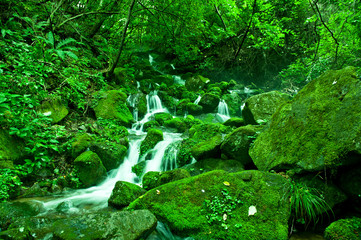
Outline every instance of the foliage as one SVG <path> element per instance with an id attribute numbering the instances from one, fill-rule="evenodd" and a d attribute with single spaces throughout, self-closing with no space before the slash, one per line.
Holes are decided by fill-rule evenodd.
<path id="1" fill-rule="evenodd" d="M 216 223 L 221 223 L 221 224 L 224 229 L 228 229 L 227 220 L 229 218 L 232 216 L 232 210 L 233 210 L 240 204 L 243 202 L 239 199 L 231 196 L 226 188 L 221 189 L 221 196 L 213 196 L 212 200 L 205 199 L 204 204 L 205 211 L 207 212 L 206 218 L 207 218 L 209 224 Z"/>
<path id="2" fill-rule="evenodd" d="M 290 186 L 287 193 L 287 196 L 290 200 L 290 205 L 293 218 L 297 222 L 305 226 L 306 230 L 310 224 L 316 225 L 322 217 L 323 212 L 328 214 L 328 211 L 332 211 L 331 207 L 327 203 L 322 196 L 316 189 L 310 188 L 305 185 L 296 183 L 297 182 L 290 181 Z"/>
<path id="3" fill-rule="evenodd" d="M 15 170 L 7 169 L 0 169 L 0 202 L 5 201 L 10 199 L 11 195 L 15 193 L 18 185 L 19 187 L 22 183 L 19 177 L 18 178 L 19 171 Z"/>

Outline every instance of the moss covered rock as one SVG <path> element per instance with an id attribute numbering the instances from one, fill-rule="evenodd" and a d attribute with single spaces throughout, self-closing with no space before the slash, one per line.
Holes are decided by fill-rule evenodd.
<path id="1" fill-rule="evenodd" d="M 74 139 L 72 143 L 72 156 L 75 158 L 88 149 L 95 141 L 95 137 L 89 134 L 85 133 L 83 134 L 77 135 Z"/>
<path id="2" fill-rule="evenodd" d="M 143 176 L 142 181 L 142 185 L 144 189 L 149 190 L 154 188 L 158 186 L 158 180 L 160 176 L 161 172 L 153 171 L 149 171 Z"/>
<path id="3" fill-rule="evenodd" d="M 344 219 L 338 220 L 330 224 L 326 229 L 324 233 L 324 236 L 326 240 L 353 240 L 360 239 L 361 235 L 361 218 L 352 218 L 348 219 Z"/>
<path id="4" fill-rule="evenodd" d="M 125 157 L 126 157 L 128 149 L 123 145 L 116 143 L 108 141 L 104 141 L 102 142 L 95 142 L 95 143 L 91 145 L 90 149 L 98 155 L 107 171 L 117 168 L 118 168 L 121 163 L 123 163 Z"/>
<path id="5" fill-rule="evenodd" d="M 146 133 L 149 129 L 153 128 L 160 127 L 160 125 L 157 121 L 153 120 L 149 121 L 145 123 L 144 123 L 143 127 L 143 131 L 146 131 Z"/>
<path id="6" fill-rule="evenodd" d="M 84 152 L 80 155 L 74 160 L 74 165 L 79 177 L 79 179 L 83 184 L 85 187 L 89 187 L 97 184 L 104 180 L 106 176 L 106 170 L 101 160 L 97 154 L 91 151 L 87 151 L 85 152 Z"/>
<path id="7" fill-rule="evenodd" d="M 118 208 L 122 208 L 127 206 L 133 201 L 137 198 L 142 195 L 146 192 L 144 189 L 139 186 L 135 184 L 123 181 L 117 181 L 113 189 L 110 197 L 108 200 L 108 204 L 113 207 Z"/>
<path id="8" fill-rule="evenodd" d="M 154 115 L 155 121 L 156 121 L 161 125 L 163 126 L 164 122 L 172 119 L 174 117 L 169 113 L 157 113 Z"/>
<path id="9" fill-rule="evenodd" d="M 191 176 L 189 172 L 187 170 L 178 168 L 173 170 L 162 172 L 156 172 L 152 171 L 145 174 L 142 180 L 142 184 L 144 188 L 145 189 L 149 190 L 164 184 L 175 181 L 185 178 L 187 178 Z"/>
<path id="10" fill-rule="evenodd" d="M 196 144 L 196 145 L 192 147 L 191 152 L 192 156 L 197 160 L 199 160 L 212 157 L 215 158 L 220 157 L 221 155 L 220 147 L 223 139 L 221 134 L 220 134 Z"/>
<path id="11" fill-rule="evenodd" d="M 153 231 L 155 230 L 157 224 L 157 220 L 153 214 L 147 210 L 143 210 L 139 211 L 123 211 L 113 212 L 93 213 L 78 215 L 64 219 L 59 220 L 55 222 L 52 227 L 54 238 L 59 239 L 73 240 L 80 239 L 125 239 L 129 240 L 144 239 Z"/>
<path id="12" fill-rule="evenodd" d="M 239 127 L 244 126 L 246 125 L 244 120 L 245 119 L 241 118 L 234 117 L 227 120 L 227 121 L 223 123 L 223 125 L 228 126 L 239 128 Z"/>
<path id="13" fill-rule="evenodd" d="M 183 236 L 191 236 L 197 239 L 240 239 L 244 240 L 259 239 L 275 239 L 284 240 L 288 239 L 288 220 L 290 216 L 289 202 L 284 198 L 282 190 L 287 183 L 286 179 L 279 175 L 257 171 L 245 171 L 237 173 L 229 173 L 218 170 L 168 183 L 151 190 L 130 204 L 130 209 L 148 209 L 152 212 L 163 222 L 167 223 L 173 232 Z M 221 206 L 234 206 L 227 211 L 223 211 Z"/>
<path id="14" fill-rule="evenodd" d="M 243 108 L 242 115 L 245 120 L 246 124 L 261 124 L 266 122 L 270 120 L 272 115 L 276 110 L 279 106 L 285 103 L 290 100 L 290 96 L 286 94 L 276 91 L 272 91 L 270 92 L 264 93 L 252 96 L 246 100 L 245 107 Z"/>
<path id="15" fill-rule="evenodd" d="M 315 171 L 322 170 L 326 168 L 333 168 L 343 165 L 351 164 L 355 159 L 351 158 L 342 158 L 348 153 L 361 154 L 361 112 L 359 112 L 361 100 L 361 82 L 356 76 L 354 68 L 349 67 L 342 70 L 334 71 L 329 71 L 305 86 L 294 98 L 291 102 L 283 105 L 274 113 L 269 128 L 260 134 L 255 141 L 254 146 L 250 151 L 250 155 L 258 169 L 262 170 L 279 169 L 294 169 L 297 171 Z"/>
<path id="16" fill-rule="evenodd" d="M 98 92 L 95 97 L 96 98 L 94 110 L 97 118 L 110 119 L 114 119 L 120 124 L 127 127 L 131 127 L 131 125 L 134 121 L 133 116 L 126 104 L 127 95 L 119 90 L 109 90 L 111 91 Z"/>
<path id="17" fill-rule="evenodd" d="M 258 132 L 264 128 L 262 126 L 249 125 L 238 128 L 229 134 L 225 137 L 220 148 L 223 156 L 224 154 L 229 159 L 233 159 L 239 161 L 244 165 L 250 164 L 252 161 L 248 153 L 249 149 L 251 143 L 255 140 L 257 132 Z"/>
<path id="18" fill-rule="evenodd" d="M 163 140 L 163 133 L 162 131 L 157 129 L 152 128 L 148 130 L 146 138 L 143 140 L 140 146 L 140 155 L 142 155 L 144 154 L 151 149 L 154 148 L 157 143 Z"/>
<path id="19" fill-rule="evenodd" d="M 194 91 L 196 92 L 203 89 L 206 85 L 210 83 L 210 81 L 209 79 L 204 77 L 200 75 L 195 76 L 189 77 L 186 79 L 185 86 L 189 91 Z"/>
<path id="20" fill-rule="evenodd" d="M 231 93 L 222 95 L 222 99 L 224 99 L 227 104 L 230 116 L 241 116 L 241 112 L 242 100 L 243 100 L 237 92 L 233 92 Z"/>
<path id="21" fill-rule="evenodd" d="M 206 113 L 214 112 L 218 106 L 220 99 L 220 95 L 212 93 L 207 93 L 203 95 L 199 103 L 199 105 L 203 107 L 203 112 Z"/>
<path id="22" fill-rule="evenodd" d="M 170 128 L 175 129 L 177 132 L 182 133 L 186 131 L 187 129 L 187 125 L 184 120 L 184 118 L 180 118 L 176 117 L 178 118 L 173 118 L 164 122 L 164 126 Z"/>
<path id="23" fill-rule="evenodd" d="M 203 107 L 197 104 L 193 103 L 189 103 L 186 105 L 186 109 L 188 113 L 194 115 L 198 115 L 202 113 L 203 109 Z"/>
<path id="24" fill-rule="evenodd" d="M 16 137 L 9 135 L 8 131 L 4 130 L 5 129 L 0 129 L 0 168 L 8 168 L 12 169 L 14 163 L 17 164 L 21 163 L 24 158 L 26 157 L 25 146 L 25 145 L 22 140 Z"/>
<path id="25" fill-rule="evenodd" d="M 62 103 L 61 99 L 51 99 L 53 100 L 49 100 L 42 103 L 39 108 L 39 112 L 40 112 L 45 115 L 50 117 L 51 118 L 53 123 L 57 123 L 59 122 L 68 115 L 69 112 L 66 106 Z"/>
<path id="26" fill-rule="evenodd" d="M 208 159 L 203 159 L 193 164 L 190 164 L 183 167 L 192 175 L 190 176 L 195 176 L 203 173 L 215 170 L 223 170 L 231 173 L 232 172 L 239 172 L 244 170 L 244 166 L 238 161 L 234 160 L 225 160 L 217 158 L 206 158 Z"/>

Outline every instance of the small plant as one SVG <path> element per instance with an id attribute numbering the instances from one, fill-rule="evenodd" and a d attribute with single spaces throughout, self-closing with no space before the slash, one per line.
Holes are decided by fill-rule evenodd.
<path id="1" fill-rule="evenodd" d="M 9 169 L 0 169 L 0 202 L 5 201 L 10 199 L 11 195 L 15 193 L 18 186 L 20 186 L 22 183 L 19 177 L 18 176 L 18 171 Z"/>
<path id="2" fill-rule="evenodd" d="M 293 215 L 293 219 L 297 222 L 305 225 L 306 230 L 310 224 L 316 225 L 320 221 L 320 217 L 322 221 L 322 214 L 332 210 L 323 197 L 316 189 L 307 187 L 306 185 L 296 183 L 292 181 L 289 188 L 288 195 L 290 201 L 291 213 Z"/>
<path id="3" fill-rule="evenodd" d="M 242 203 L 243 202 L 239 199 L 235 198 L 231 196 L 226 188 L 224 188 L 221 192 L 221 197 L 215 196 L 210 200 L 207 200 L 207 198 L 204 202 L 204 206 L 207 212 L 206 217 L 209 223 L 211 224 L 215 222 L 220 222 L 222 226 L 224 229 L 228 229 L 227 221 L 232 215 L 232 210 L 234 210 L 237 206 L 237 205 Z"/>

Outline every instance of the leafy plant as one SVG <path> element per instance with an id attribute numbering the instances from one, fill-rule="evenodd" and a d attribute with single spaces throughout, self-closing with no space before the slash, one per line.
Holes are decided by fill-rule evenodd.
<path id="1" fill-rule="evenodd" d="M 242 201 L 239 199 L 231 196 L 226 188 L 221 189 L 221 196 L 215 196 L 210 200 L 206 199 L 204 202 L 204 206 L 205 210 L 207 213 L 206 217 L 208 221 L 208 223 L 213 224 L 211 223 L 217 222 L 221 223 L 221 224 L 224 229 L 228 229 L 227 220 L 228 218 L 232 216 L 232 210 L 233 210 L 239 205 L 237 204 L 242 204 Z"/>
<path id="2" fill-rule="evenodd" d="M 9 200 L 12 194 L 16 192 L 16 188 L 22 184 L 22 183 L 19 177 L 18 178 L 19 171 L 15 170 L 7 169 L 0 169 L 0 202 L 4 201 Z"/>
<path id="3" fill-rule="evenodd" d="M 310 224 L 316 225 L 322 217 L 322 213 L 328 213 L 328 211 L 332 211 L 331 207 L 327 203 L 322 196 L 316 189 L 305 186 L 307 185 L 296 183 L 292 181 L 291 182 L 288 192 L 288 196 L 290 201 L 291 212 L 295 221 L 304 225 L 306 230 Z"/>

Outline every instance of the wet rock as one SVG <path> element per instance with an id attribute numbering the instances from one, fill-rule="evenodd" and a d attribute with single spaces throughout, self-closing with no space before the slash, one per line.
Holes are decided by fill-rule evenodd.
<path id="1" fill-rule="evenodd" d="M 142 181 L 144 189 L 148 189 L 146 190 L 152 189 L 164 184 L 182 179 L 190 177 L 190 175 L 188 171 L 187 170 L 178 168 L 173 170 L 162 172 L 149 172 L 145 174 Z"/>
<path id="2" fill-rule="evenodd" d="M 163 125 L 165 121 L 171 120 L 174 117 L 169 113 L 157 113 L 154 115 L 155 121 L 156 121 L 161 125 Z"/>
<path id="3" fill-rule="evenodd" d="M 85 133 L 83 134 L 77 135 L 72 143 L 72 156 L 75 158 L 85 151 L 94 143 L 95 139 L 92 135 Z"/>
<path id="4" fill-rule="evenodd" d="M 213 137 L 209 139 L 204 140 L 192 147 L 191 152 L 192 156 L 197 160 L 199 160 L 212 157 L 215 158 L 220 157 L 221 155 L 220 147 L 223 139 L 221 134 L 218 135 Z"/>
<path id="5" fill-rule="evenodd" d="M 221 151 L 223 155 L 227 156 L 228 159 L 232 159 L 236 160 L 240 162 L 244 165 L 250 164 L 252 161 L 248 153 L 249 149 L 251 143 L 255 140 L 257 132 L 261 131 L 263 128 L 262 126 L 249 125 L 238 128 L 226 136 L 220 147 Z"/>
<path id="6" fill-rule="evenodd" d="M 74 164 L 75 168 L 76 169 L 80 180 L 86 188 L 97 184 L 104 180 L 106 176 L 106 170 L 101 160 L 96 153 L 95 153 L 91 151 L 86 151 L 79 156 L 74 160 Z"/>
<path id="7" fill-rule="evenodd" d="M 203 107 L 197 104 L 192 103 L 188 103 L 186 106 L 186 109 L 188 113 L 194 115 L 198 115 L 202 113 L 203 109 Z"/>
<path id="8" fill-rule="evenodd" d="M 187 124 L 184 122 L 184 118 L 173 118 L 170 120 L 168 120 L 164 122 L 164 126 L 171 128 L 180 133 L 181 133 L 185 132 L 187 128 Z"/>
<path id="9" fill-rule="evenodd" d="M 241 118 L 233 117 L 235 118 L 231 118 L 227 120 L 227 121 L 223 123 L 223 125 L 228 126 L 239 128 L 239 127 L 244 126 L 246 125 L 244 120 L 245 119 Z"/>
<path id="10" fill-rule="evenodd" d="M 153 120 L 146 122 L 143 126 L 143 131 L 147 131 L 146 132 L 151 128 L 155 128 L 160 126 L 160 124 L 156 121 L 154 120 Z"/>
<path id="11" fill-rule="evenodd" d="M 264 93 L 252 96 L 246 100 L 245 107 L 243 108 L 242 115 L 245 120 L 246 124 L 262 124 L 270 120 L 272 115 L 276 110 L 279 106 L 285 103 L 290 100 L 290 96 L 286 94 L 276 91 L 272 91 L 270 92 Z"/>
<path id="12" fill-rule="evenodd" d="M 210 80 L 207 78 L 202 77 L 204 76 L 198 75 L 196 76 L 188 77 L 186 80 L 185 87 L 190 91 L 194 91 L 196 92 L 203 89 L 206 85 L 210 83 Z"/>
<path id="13" fill-rule="evenodd" d="M 97 142 L 91 145 L 90 150 L 96 153 L 102 161 L 103 164 L 106 170 L 108 171 L 119 167 L 120 164 L 123 163 L 124 159 L 127 154 L 128 148 L 123 145 L 108 141 L 104 141 L 102 142 Z"/>
<path id="14" fill-rule="evenodd" d="M 273 169 L 293 169 L 298 172 L 305 171 L 317 171 L 352 164 L 360 158 L 345 158 L 346 155 L 352 153 L 359 156 L 361 153 L 361 114 L 359 110 L 361 101 L 361 81 L 356 77 L 355 69 L 350 67 L 342 70 L 330 71 L 322 75 L 305 86 L 294 98 L 291 102 L 283 105 L 276 111 L 271 120 L 269 128 L 264 131 L 259 135 L 254 143 L 254 147 L 250 151 L 250 155 L 258 169 L 267 171 Z"/>
<path id="15" fill-rule="evenodd" d="M 203 95 L 199 103 L 199 105 L 203 107 L 203 112 L 206 113 L 210 113 L 215 111 L 218 106 L 220 100 L 220 96 L 216 94 L 212 93 L 207 93 Z"/>
<path id="16" fill-rule="evenodd" d="M 159 142 L 163 140 L 163 133 L 162 131 L 157 129 L 152 128 L 148 130 L 146 138 L 143 140 L 140 146 L 140 156 L 141 156 L 151 149 L 153 149 L 156 145 Z"/>
<path id="17" fill-rule="evenodd" d="M 38 111 L 45 115 L 50 117 L 51 118 L 53 123 L 57 123 L 61 121 L 62 119 L 66 117 L 69 112 L 66 106 L 62 103 L 61 99 L 51 99 L 53 100 L 49 100 L 42 103 L 39 108 Z"/>
<path id="18" fill-rule="evenodd" d="M 95 99 L 93 104 L 95 105 L 94 110 L 97 118 L 110 119 L 116 120 L 120 125 L 127 127 L 131 127 L 131 125 L 134 121 L 133 116 L 126 104 L 127 95 L 119 90 L 109 90 L 111 91 L 99 92 L 95 94 Z"/>
<path id="19" fill-rule="evenodd" d="M 345 219 L 341 219 L 336 221 L 332 223 L 325 229 L 324 236 L 326 240 L 337 240 L 341 239 L 348 240 L 360 239 L 361 235 L 361 218 L 357 218 L 355 217 L 353 218 Z"/>
<path id="20" fill-rule="evenodd" d="M 287 180 L 280 175 L 257 171 L 245 171 L 237 173 L 231 173 L 217 170 L 211 172 L 165 184 L 151 190 L 130 204 L 129 209 L 148 209 L 165 222 L 174 233 L 183 236 L 191 236 L 197 239 L 240 239 L 244 240 L 259 239 L 277 239 L 284 240 L 288 239 L 288 220 L 290 216 L 290 209 L 289 202 L 284 198 L 282 189 L 287 185 Z M 217 204 L 233 205 L 228 212 L 218 211 L 212 211 L 211 205 L 218 206 Z"/>
<path id="21" fill-rule="evenodd" d="M 238 161 L 234 160 L 226 160 L 215 158 L 208 158 L 197 162 L 193 164 L 188 165 L 184 167 L 191 175 L 191 176 L 195 176 L 203 173 L 215 170 L 223 170 L 231 173 L 234 172 L 239 172 L 244 170 L 244 166 Z"/>
<path id="22" fill-rule="evenodd" d="M 153 171 L 149 171 L 143 176 L 142 181 L 142 185 L 144 189 L 149 190 L 154 188 L 158 186 L 157 183 L 160 176 L 161 172 Z"/>
<path id="23" fill-rule="evenodd" d="M 113 207 L 121 209 L 122 208 L 127 206 L 133 201 L 137 198 L 142 195 L 146 192 L 144 189 L 139 186 L 135 184 L 123 181 L 118 181 L 113 189 L 110 197 L 108 200 L 108 204 Z"/>
<path id="24" fill-rule="evenodd" d="M 52 226 L 54 237 L 57 239 L 67 240 L 90 239 L 120 239 L 129 240 L 144 239 L 156 228 L 157 220 L 151 212 L 147 210 L 136 211 L 128 212 L 129 211 L 99 213 L 91 214 L 85 214 L 69 218 L 56 221 Z"/>

